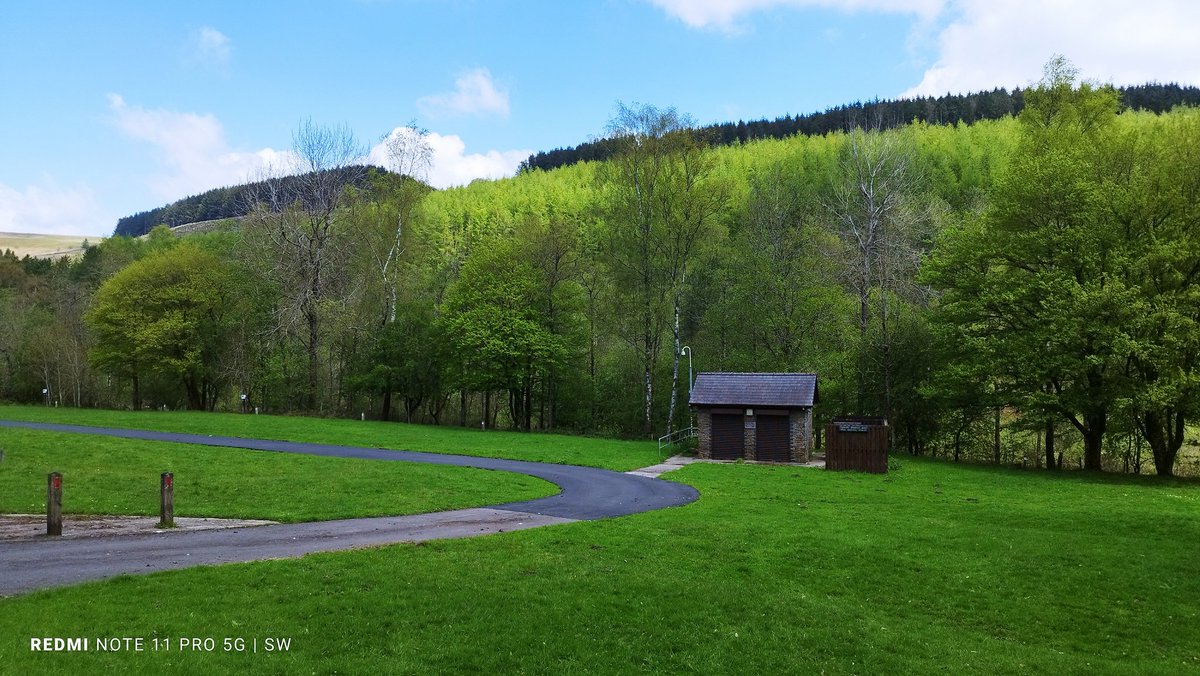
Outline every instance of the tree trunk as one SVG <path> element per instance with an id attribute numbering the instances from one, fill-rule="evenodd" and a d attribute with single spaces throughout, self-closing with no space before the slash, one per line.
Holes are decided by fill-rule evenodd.
<path id="1" fill-rule="evenodd" d="M 1173 469 L 1178 452 L 1182 445 L 1185 429 L 1185 415 L 1169 407 L 1164 412 L 1152 411 L 1144 413 L 1141 429 L 1142 434 L 1151 449 L 1155 464 L 1156 473 L 1160 476 L 1173 476 Z"/>
<path id="2" fill-rule="evenodd" d="M 858 291 L 859 299 L 859 354 L 856 367 L 856 415 L 866 415 L 866 380 L 868 345 L 869 311 L 869 282 L 864 282 Z M 864 279 L 869 280 L 869 265 L 864 263 Z"/>
<path id="3" fill-rule="evenodd" d="M 381 420 L 386 422 L 390 420 L 390 414 L 392 402 L 392 392 L 390 388 L 387 388 L 383 394 L 383 399 L 381 409 Z"/>
<path id="4" fill-rule="evenodd" d="M 491 405 L 491 391 L 486 389 L 484 391 L 483 418 L 483 428 L 487 430 L 489 421 Z"/>
<path id="5" fill-rule="evenodd" d="M 318 376 L 320 367 L 319 358 L 319 321 L 315 308 L 305 313 L 308 331 L 308 343 L 307 348 L 308 360 L 306 400 L 305 405 L 311 412 L 317 409 Z"/>
<path id="6" fill-rule="evenodd" d="M 524 413 L 523 428 L 526 433 L 531 431 L 533 400 L 533 388 L 532 375 L 526 377 L 524 392 Z"/>
<path id="7" fill-rule="evenodd" d="M 1047 420 L 1045 432 L 1045 451 L 1046 465 L 1047 469 L 1052 470 L 1056 469 L 1055 452 L 1055 427 L 1052 420 Z"/>
<path id="8" fill-rule="evenodd" d="M 1001 407 L 995 408 L 994 423 L 993 450 L 994 459 L 994 463 L 998 465 L 1001 463 Z"/>
<path id="9" fill-rule="evenodd" d="M 652 438 L 654 431 L 652 417 L 653 385 L 653 360 L 651 339 L 648 335 L 644 353 L 644 427 L 643 431 L 646 438 Z"/>
<path id="10" fill-rule="evenodd" d="M 203 395 L 198 384 L 193 377 L 185 380 L 185 389 L 188 401 L 188 406 L 189 410 L 198 411 L 205 411 Z"/>
<path id="11" fill-rule="evenodd" d="M 675 415 L 677 403 L 681 343 L 680 336 L 680 302 L 679 293 L 675 294 L 673 309 L 673 360 L 672 381 L 667 426 L 667 435 L 673 434 L 674 429 Z"/>
<path id="12" fill-rule="evenodd" d="M 1082 431 L 1085 443 L 1084 460 L 1084 469 L 1091 471 L 1102 471 L 1102 445 L 1107 423 L 1107 417 L 1106 412 L 1090 412 L 1085 418 L 1087 425 Z"/>

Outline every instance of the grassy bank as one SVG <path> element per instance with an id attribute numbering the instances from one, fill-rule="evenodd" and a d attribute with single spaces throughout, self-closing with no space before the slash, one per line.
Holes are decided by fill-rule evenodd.
<path id="1" fill-rule="evenodd" d="M 590 466 L 625 471 L 655 464 L 665 457 L 654 442 L 613 440 L 553 434 L 527 433 L 370 421 L 224 413 L 143 411 L 137 412 L 27 406 L 0 406 L 0 419 L 47 422 L 309 442 L 460 454 Z"/>
<path id="2" fill-rule="evenodd" d="M 167 470 L 175 473 L 175 507 L 177 516 L 255 518 L 283 521 L 303 521 L 420 513 L 530 499 L 558 492 L 553 484 L 531 477 L 511 473 L 411 463 L 397 463 L 309 456 L 0 428 L 0 447 L 5 451 L 0 466 L 0 513 L 45 513 L 46 475 L 53 470 L 64 473 L 64 512 L 70 514 L 157 515 L 159 474 Z"/>
<path id="3" fill-rule="evenodd" d="M 78 255 L 82 250 L 82 246 L 86 238 L 79 236 L 15 233 L 8 233 L 0 232 L 0 252 L 11 250 L 19 258 L 29 255 L 35 257 L 58 257 L 58 255 Z M 99 242 L 99 238 L 91 238 L 94 245 Z"/>
<path id="4" fill-rule="evenodd" d="M 898 470 L 879 476 L 751 465 L 692 465 L 669 476 L 700 488 L 701 500 L 684 508 L 486 537 L 158 574 L 0 600 L 0 672 L 180 670 L 191 674 L 254 671 L 289 673 L 564 673 L 1182 673 L 1200 670 L 1200 580 L 1194 572 L 1200 544 L 1200 487 L 1195 482 L 1040 473 L 902 459 Z M 136 654 L 42 654 L 29 651 L 30 636 L 200 637 L 258 639 L 259 653 L 152 651 Z M 260 652 L 268 636 L 292 639 L 287 653 Z"/>

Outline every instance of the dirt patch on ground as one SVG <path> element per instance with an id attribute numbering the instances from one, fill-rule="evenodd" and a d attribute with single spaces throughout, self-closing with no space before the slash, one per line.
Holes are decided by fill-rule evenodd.
<path id="1" fill-rule="evenodd" d="M 276 524 L 272 521 L 181 517 L 175 517 L 175 529 L 162 529 L 157 527 L 158 517 L 72 515 L 63 515 L 63 538 L 96 537 L 248 527 Z M 0 540 L 22 540 L 46 538 L 46 515 L 13 514 L 0 516 Z"/>

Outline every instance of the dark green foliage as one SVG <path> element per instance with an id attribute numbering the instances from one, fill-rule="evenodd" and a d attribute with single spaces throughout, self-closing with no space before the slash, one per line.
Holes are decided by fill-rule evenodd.
<path id="1" fill-rule="evenodd" d="M 405 422 L 411 422 L 421 405 L 442 395 L 442 351 L 437 348 L 442 339 L 436 329 L 434 315 L 430 307 L 414 303 L 399 306 L 394 320 L 386 322 L 368 338 L 368 343 L 360 354 L 360 360 L 353 365 L 354 371 L 350 377 L 353 386 L 381 397 L 379 419 L 391 420 L 393 395 L 398 395 L 401 400 Z"/>
<path id="2" fill-rule="evenodd" d="M 944 232 L 933 260 L 925 267 L 926 279 L 945 292 L 937 314 L 954 341 L 968 347 L 949 368 L 963 369 L 989 381 L 994 405 L 1011 407 L 1048 426 L 1068 421 L 1084 439 L 1084 467 L 1101 470 L 1104 460 L 1103 443 L 1117 421 L 1132 416 L 1154 451 L 1160 473 L 1170 474 L 1185 428 L 1185 418 L 1195 413 L 1196 347 L 1200 334 L 1195 298 L 1200 268 L 1196 244 L 1194 203 L 1180 195 L 1195 194 L 1194 148 L 1195 115 L 1170 115 L 1130 127 L 1118 115 L 1117 93 L 1110 88 L 1075 83 L 1075 72 L 1063 59 L 1049 63 L 1045 82 L 1027 92 L 1016 155 L 993 187 L 982 220 Z M 981 387 L 963 378 L 942 379 L 954 389 Z M 1172 143 L 1162 144 L 1164 130 L 1173 129 Z"/>
<path id="3" fill-rule="evenodd" d="M 162 207 L 120 218 L 114 231 L 114 236 L 137 237 L 145 234 L 158 225 L 173 227 L 198 222 L 245 217 L 255 206 L 255 196 L 263 193 L 266 181 L 258 181 L 238 185 L 218 188 L 196 195 L 187 197 Z M 369 188 L 368 171 L 386 173 L 385 168 L 356 166 L 332 170 L 347 187 L 363 190 Z M 297 191 L 297 184 L 305 180 L 304 176 L 284 177 L 280 182 L 280 186 L 285 193 L 293 194 L 293 198 L 284 200 L 301 199 Z"/>

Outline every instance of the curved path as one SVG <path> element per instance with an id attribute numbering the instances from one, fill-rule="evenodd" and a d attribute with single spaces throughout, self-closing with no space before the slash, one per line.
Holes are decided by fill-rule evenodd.
<path id="1" fill-rule="evenodd" d="M 550 497 L 485 507 L 409 516 L 352 519 L 212 531 L 178 532 L 104 538 L 23 541 L 0 544 L 0 596 L 126 574 L 144 573 L 192 566 L 301 556 L 308 553 L 350 549 L 358 547 L 477 535 L 626 515 L 691 503 L 699 494 L 691 486 L 602 469 L 524 461 L 334 445 L 0 420 L 0 426 L 268 451 L 375 460 L 418 462 L 515 472 L 547 480 L 559 486 L 562 492 Z"/>

